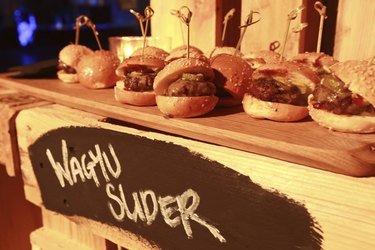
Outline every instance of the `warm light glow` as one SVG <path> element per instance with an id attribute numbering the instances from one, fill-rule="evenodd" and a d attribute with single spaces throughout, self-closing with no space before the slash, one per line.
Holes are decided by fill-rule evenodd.
<path id="1" fill-rule="evenodd" d="M 109 49 L 117 55 L 121 61 L 130 56 L 136 49 L 141 48 L 142 48 L 143 44 L 143 37 L 139 36 L 127 37 L 121 37 L 117 36 L 119 37 L 109 37 Z M 165 51 L 169 52 L 171 48 L 171 39 L 170 37 L 166 38 L 154 37 L 147 37 L 147 41 L 145 45 L 158 47 L 165 50 Z"/>

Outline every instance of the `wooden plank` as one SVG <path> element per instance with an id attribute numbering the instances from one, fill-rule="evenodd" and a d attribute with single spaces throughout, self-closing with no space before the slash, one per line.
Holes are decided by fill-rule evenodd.
<path id="1" fill-rule="evenodd" d="M 154 9 L 155 13 L 152 19 L 151 26 L 152 35 L 162 37 L 172 37 L 172 48 L 174 48 L 187 43 L 187 27 L 177 17 L 170 14 L 170 10 L 178 10 L 183 6 L 187 6 L 193 13 L 190 25 L 190 44 L 199 47 L 202 51 L 207 52 L 211 51 L 215 46 L 216 28 L 216 19 L 215 15 L 216 11 L 216 0 L 196 1 L 190 1 L 186 0 L 178 1 L 171 0 L 157 1 L 151 0 L 149 5 Z"/>
<path id="2" fill-rule="evenodd" d="M 265 120 L 258 120 L 251 118 L 243 112 L 242 107 L 232 108 L 218 108 L 206 116 L 192 119 L 168 119 L 162 116 L 157 107 L 137 107 L 118 103 L 114 98 L 113 89 L 89 90 L 78 84 L 72 85 L 65 84 L 56 79 L 12 79 L 4 77 L 0 79 L 1 84 L 61 104 L 123 121 L 132 123 L 158 130 L 229 147 L 256 153 L 321 169 L 354 176 L 367 176 L 375 174 L 375 151 L 372 150 L 374 146 L 375 134 L 348 134 L 330 131 L 309 119 L 300 122 L 290 123 L 282 123 Z"/>
<path id="3" fill-rule="evenodd" d="M 28 126 L 32 128 L 31 134 L 25 132 L 18 135 L 20 139 L 21 151 L 26 151 L 28 146 L 43 134 L 58 127 L 84 125 L 104 128 L 170 142 L 187 147 L 211 160 L 217 161 L 241 174 L 249 176 L 252 181 L 270 190 L 276 190 L 290 198 L 303 203 L 314 218 L 320 225 L 323 235 L 322 249 L 371 249 L 375 247 L 372 235 L 375 229 L 375 177 L 367 178 L 357 178 L 330 173 L 287 162 L 224 147 L 152 132 L 148 132 L 100 122 L 101 118 L 82 112 L 57 105 L 45 107 L 39 107 L 22 111 L 17 120 L 17 127 L 21 131 Z M 114 242 L 126 245 L 123 232 L 119 232 L 118 228 L 106 228 L 100 225 L 92 226 L 95 222 L 81 218 L 69 218 L 78 221 L 81 226 L 90 227 L 93 232 L 103 237 L 109 238 Z M 32 173 L 32 168 L 28 161 L 28 154 L 22 154 L 22 170 L 29 169 Z M 26 186 L 32 185 L 36 188 L 38 183 L 30 183 L 35 178 L 30 178 Z M 39 192 L 37 187 L 33 192 Z M 41 128 L 38 124 L 44 124 Z"/>
<path id="4" fill-rule="evenodd" d="M 166 119 L 156 107 L 137 107 L 118 103 L 114 98 L 113 89 L 89 90 L 78 84 L 73 85 L 65 84 L 56 79 L 12 79 L 2 77 L 0 81 L 3 85 L 61 104 L 108 117 L 113 118 L 158 130 L 229 147 L 256 153 L 321 169 L 354 176 L 367 176 L 375 174 L 375 153 L 373 149 L 375 138 L 375 134 L 348 134 L 330 131 L 309 119 L 300 122 L 290 123 L 282 123 L 265 120 L 258 120 L 251 118 L 243 112 L 242 107 L 232 108 L 218 108 L 208 115 L 202 117 L 190 119 Z"/>
<path id="5" fill-rule="evenodd" d="M 26 94 L 9 89 L 0 89 L 0 112 L 1 116 L 0 123 L 0 127 L 2 128 L 0 132 L 0 163 L 3 163 L 5 165 L 8 175 L 15 176 L 19 171 L 19 157 L 17 148 L 16 133 L 14 121 L 16 116 L 20 110 L 25 109 L 36 106 L 48 104 L 49 102 L 43 100 L 34 96 L 26 95 Z"/>
<path id="6" fill-rule="evenodd" d="M 375 1 L 371 0 L 352 1 L 348 0 L 340 0 L 338 7 L 338 14 L 336 27 L 336 31 L 334 53 L 334 57 L 341 61 L 348 60 L 365 60 L 375 55 L 375 35 L 374 22 L 372 21 L 375 10 Z"/>
<path id="7" fill-rule="evenodd" d="M 245 55 L 253 51 L 262 50 L 268 50 L 270 43 L 276 41 L 283 42 L 287 26 L 287 16 L 292 10 L 303 4 L 303 0 L 283 1 L 272 1 L 256 0 L 252 1 L 242 1 L 242 23 L 251 10 L 261 12 L 261 21 L 249 27 L 245 35 L 242 43 L 241 50 Z M 288 58 L 297 54 L 300 49 L 300 33 L 292 33 L 290 30 L 288 37 L 284 55 Z M 301 14 L 296 19 L 291 22 L 290 29 L 301 22 Z M 278 51 L 280 51 L 280 47 Z"/>

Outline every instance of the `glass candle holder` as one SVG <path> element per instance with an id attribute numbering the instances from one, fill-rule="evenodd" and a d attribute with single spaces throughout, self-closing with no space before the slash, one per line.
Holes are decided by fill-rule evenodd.
<path id="1" fill-rule="evenodd" d="M 109 44 L 109 50 L 113 52 L 113 53 L 117 55 L 121 62 L 126 58 L 127 58 L 137 49 L 143 47 L 144 39 L 140 36 L 114 36 L 108 38 Z M 152 37 L 146 37 L 146 46 L 154 46 L 163 49 L 168 52 L 170 51 L 171 47 L 171 37 L 156 37 L 150 36 Z"/>

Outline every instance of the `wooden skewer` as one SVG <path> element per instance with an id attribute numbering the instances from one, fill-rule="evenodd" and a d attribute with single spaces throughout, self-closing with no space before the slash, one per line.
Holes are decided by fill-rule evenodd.
<path id="1" fill-rule="evenodd" d="M 323 5 L 320 1 L 316 1 L 314 5 L 315 10 L 320 14 L 320 21 L 318 37 L 317 43 L 316 52 L 319 53 L 321 49 L 321 44 L 323 29 L 324 23 L 324 19 L 327 19 L 326 12 L 326 6 Z"/>
<path id="2" fill-rule="evenodd" d="M 232 9 L 228 11 L 228 12 L 225 16 L 223 22 L 224 25 L 223 30 L 222 36 L 221 40 L 223 46 L 224 43 L 224 40 L 226 32 L 227 26 L 228 21 L 232 18 L 233 18 L 234 12 L 235 12 L 235 8 L 232 8 Z"/>
<path id="3" fill-rule="evenodd" d="M 144 18 L 143 17 L 140 13 L 135 11 L 132 9 L 128 10 L 134 15 L 135 15 L 139 23 L 141 30 L 142 36 L 146 35 L 145 34 L 145 31 L 143 26 L 143 22 Z"/>
<path id="4" fill-rule="evenodd" d="M 170 13 L 173 15 L 177 16 L 183 23 L 187 25 L 187 58 L 189 58 L 190 54 L 189 56 L 190 48 L 189 50 L 190 44 L 190 22 L 192 17 L 192 13 L 188 7 L 187 6 L 183 6 L 178 10 L 172 10 Z M 183 11 L 186 11 L 186 14 L 183 13 Z"/>
<path id="5" fill-rule="evenodd" d="M 303 4 L 302 6 L 297 7 L 297 8 L 292 10 L 288 15 L 287 20 L 287 25 L 286 32 L 285 32 L 283 44 L 281 52 L 280 61 L 282 61 L 283 60 L 286 44 L 287 39 L 289 31 L 291 21 L 297 18 L 298 15 L 304 8 Z"/>
<path id="6" fill-rule="evenodd" d="M 260 21 L 261 19 L 260 13 L 256 11 L 253 11 L 251 10 L 246 20 L 244 25 L 239 26 L 240 29 L 243 28 L 238 42 L 234 54 L 235 55 L 237 54 L 240 48 L 240 46 L 242 42 L 243 38 L 248 27 Z M 258 14 L 259 16 L 259 18 L 254 21 L 253 20 L 254 14 Z"/>

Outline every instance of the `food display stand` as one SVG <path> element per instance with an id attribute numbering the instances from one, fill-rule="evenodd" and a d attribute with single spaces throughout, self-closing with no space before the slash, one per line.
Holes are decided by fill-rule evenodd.
<path id="1" fill-rule="evenodd" d="M 114 98 L 113 89 L 90 90 L 78 84 L 66 84 L 57 79 L 19 77 L 19 72 L 0 74 L 1 148 L 0 160 L 8 175 L 21 178 L 26 200 L 35 205 L 40 211 L 30 213 L 31 218 L 41 212 L 40 225 L 30 233 L 30 241 L 33 249 L 332 249 L 373 249 L 375 232 L 375 134 L 354 134 L 335 132 L 322 127 L 309 118 L 299 122 L 286 123 L 252 119 L 242 111 L 242 107 L 228 108 L 216 108 L 212 113 L 196 118 L 175 118 L 163 116 L 156 107 L 137 107 L 118 103 Z M 345 43 L 341 42 L 335 53 L 344 57 Z M 339 11 L 343 9 L 347 1 L 340 1 Z M 153 3 L 156 11 L 164 5 Z M 219 7 L 225 1 L 214 1 Z"/>

